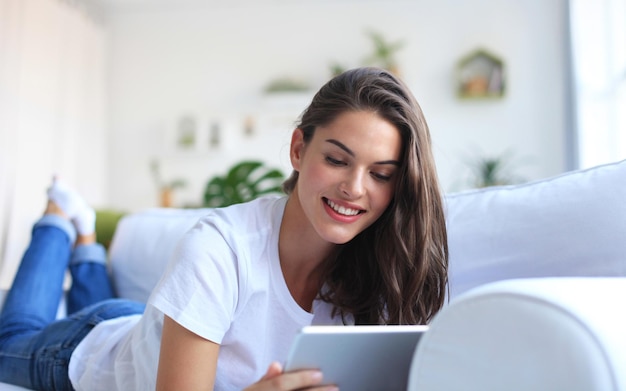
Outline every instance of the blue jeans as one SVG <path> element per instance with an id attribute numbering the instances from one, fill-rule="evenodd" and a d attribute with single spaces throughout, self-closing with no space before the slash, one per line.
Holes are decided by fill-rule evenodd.
<path id="1" fill-rule="evenodd" d="M 72 352 L 93 327 L 101 321 L 127 315 L 144 313 L 144 304 L 115 298 L 106 269 L 106 254 L 104 248 L 98 244 L 78 246 L 72 251 L 75 234 L 74 229 L 69 221 L 54 215 L 46 215 L 35 224 L 30 244 L 24 255 L 0 315 L 0 381 L 32 389 L 53 390 L 72 390 L 68 374 L 68 366 Z M 63 291 L 63 280 L 68 266 L 72 277 L 72 284 L 67 297 L 67 307 L 68 317 L 60 320 L 55 319 Z"/>

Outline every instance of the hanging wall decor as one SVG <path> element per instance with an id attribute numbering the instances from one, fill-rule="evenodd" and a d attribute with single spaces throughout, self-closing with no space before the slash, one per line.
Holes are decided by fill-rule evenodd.
<path id="1" fill-rule="evenodd" d="M 504 62 L 496 56 L 483 49 L 479 49 L 460 59 L 457 65 L 457 94 L 459 98 L 466 99 L 501 98 L 504 96 L 505 86 Z"/>
<path id="2" fill-rule="evenodd" d="M 177 126 L 177 145 L 182 149 L 191 149 L 195 146 L 196 142 L 197 132 L 197 122 L 195 117 L 191 115 L 184 115 L 180 117 Z"/>

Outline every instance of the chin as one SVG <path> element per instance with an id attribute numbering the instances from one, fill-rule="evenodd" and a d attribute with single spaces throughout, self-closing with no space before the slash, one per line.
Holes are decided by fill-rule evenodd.
<path id="1" fill-rule="evenodd" d="M 358 235 L 358 233 L 334 232 L 330 232 L 325 235 L 321 236 L 328 242 L 337 245 L 342 245 L 348 243 Z"/>

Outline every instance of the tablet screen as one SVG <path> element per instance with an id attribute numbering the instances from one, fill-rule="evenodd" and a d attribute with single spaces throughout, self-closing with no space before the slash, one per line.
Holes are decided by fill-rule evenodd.
<path id="1" fill-rule="evenodd" d="M 307 326 L 294 338 L 284 371 L 292 371 L 300 369 L 319 369 L 323 372 L 324 384 L 335 384 L 343 391 L 406 391 L 411 361 L 419 339 L 429 327 L 421 326 Z"/>

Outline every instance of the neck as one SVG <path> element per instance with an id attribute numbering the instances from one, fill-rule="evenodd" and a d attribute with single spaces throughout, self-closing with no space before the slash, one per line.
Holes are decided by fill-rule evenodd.
<path id="1" fill-rule="evenodd" d="M 290 292 L 294 299 L 304 310 L 311 311 L 313 300 L 316 298 L 323 283 L 321 274 L 324 261 L 335 251 L 336 245 L 322 240 L 309 223 L 300 206 L 296 191 L 288 199 L 280 229 L 279 238 L 279 256 L 283 275 Z"/>

